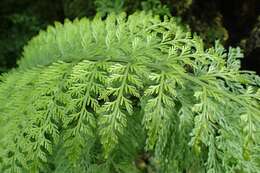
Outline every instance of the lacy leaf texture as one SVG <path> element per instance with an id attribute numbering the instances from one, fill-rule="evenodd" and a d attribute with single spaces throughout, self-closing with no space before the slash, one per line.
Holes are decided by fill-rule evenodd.
<path id="1" fill-rule="evenodd" d="M 103 20 L 97 16 L 92 20 L 84 18 L 79 20 L 56 23 L 40 33 L 25 46 L 22 59 L 18 63 L 20 67 L 0 76 L 0 172 L 7 173 L 139 173 L 144 171 L 162 173 L 260 173 L 260 167 L 260 78 L 252 72 L 239 70 L 242 54 L 239 48 L 230 48 L 226 51 L 217 41 L 214 48 L 204 49 L 202 40 L 181 27 L 175 18 L 163 18 L 139 11 L 127 17 L 124 13 L 117 15 L 112 14 Z M 141 155 L 149 155 L 144 164 L 140 162 Z"/>

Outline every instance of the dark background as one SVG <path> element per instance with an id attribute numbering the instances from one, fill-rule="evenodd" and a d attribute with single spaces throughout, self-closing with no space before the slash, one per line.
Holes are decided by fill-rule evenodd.
<path id="1" fill-rule="evenodd" d="M 91 18 L 100 10 L 105 13 L 112 9 L 121 9 L 130 13 L 136 10 L 148 9 L 158 5 L 159 0 L 145 0 L 141 1 L 135 0 L 124 0 L 120 1 L 116 0 L 1 0 L 0 5 L 0 73 L 5 72 L 11 68 L 16 66 L 16 62 L 21 56 L 23 46 L 34 36 L 41 30 L 46 28 L 47 25 L 51 24 L 55 21 L 64 21 L 65 18 L 73 19 L 77 17 L 81 17 L 86 16 Z M 215 39 L 220 39 L 225 46 L 241 46 L 244 50 L 245 57 L 242 61 L 242 69 L 255 71 L 260 74 L 260 0 L 161 0 L 161 4 L 165 6 L 173 16 L 180 16 L 183 22 L 189 25 L 192 31 L 201 35 L 208 47 L 213 45 Z"/>

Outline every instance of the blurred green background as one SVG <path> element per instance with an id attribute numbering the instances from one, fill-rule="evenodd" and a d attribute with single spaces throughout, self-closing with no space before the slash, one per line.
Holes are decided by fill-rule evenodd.
<path id="1" fill-rule="evenodd" d="M 16 66 L 16 62 L 22 55 L 23 46 L 34 36 L 41 30 L 57 21 L 63 22 L 65 18 L 73 19 L 80 18 L 85 16 L 91 18 L 98 12 L 104 17 L 111 12 L 119 13 L 125 11 L 130 14 L 137 10 L 153 11 L 155 14 L 172 16 L 178 16 L 181 23 L 185 25 L 193 32 L 195 32 L 202 37 L 207 47 L 212 46 L 216 39 L 220 40 L 226 47 L 231 46 L 239 46 L 243 48 L 245 56 L 242 62 L 242 69 L 257 71 L 260 75 L 260 0 L 1 0 L 0 5 L 0 73 L 5 72 Z"/>

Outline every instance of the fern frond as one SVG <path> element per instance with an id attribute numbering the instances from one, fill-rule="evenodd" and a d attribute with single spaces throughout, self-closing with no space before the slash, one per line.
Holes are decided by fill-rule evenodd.
<path id="1" fill-rule="evenodd" d="M 109 100 L 105 102 L 101 109 L 100 116 L 100 122 L 101 130 L 100 128 L 101 142 L 105 147 L 105 151 L 107 155 L 114 147 L 114 145 L 118 143 L 118 138 L 119 134 L 123 134 L 125 128 L 127 124 L 127 116 L 133 115 L 133 107 L 134 103 L 130 100 L 132 96 L 133 97 L 140 98 L 139 90 L 142 89 L 143 85 L 140 78 L 141 77 L 136 74 L 140 67 L 134 64 L 128 64 L 124 65 L 118 64 L 114 64 L 109 69 L 109 73 L 110 73 L 108 86 L 106 93 L 102 94 L 106 97 L 110 96 Z"/>
<path id="2" fill-rule="evenodd" d="M 101 172 L 142 172 L 146 170 L 165 173 L 176 172 L 226 172 L 257 173 L 260 168 L 259 161 L 260 89 L 260 78 L 252 72 L 240 71 L 239 59 L 243 57 L 239 48 L 231 48 L 227 51 L 217 41 L 215 47 L 205 50 L 202 40 L 188 31 L 173 18 L 165 17 L 163 21 L 157 16 L 144 12 L 138 12 L 127 17 L 125 13 L 117 15 L 111 13 L 104 21 L 98 14 L 93 20 L 83 19 L 72 21 L 66 20 L 64 24 L 56 23 L 31 40 L 25 48 L 19 67 L 0 77 L 0 172 L 22 173 L 27 172 L 84 172 L 88 173 Z M 145 156 L 145 162 L 139 159 Z"/>

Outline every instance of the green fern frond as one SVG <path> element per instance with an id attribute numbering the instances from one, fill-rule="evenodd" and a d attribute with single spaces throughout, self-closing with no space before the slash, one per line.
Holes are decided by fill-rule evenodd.
<path id="1" fill-rule="evenodd" d="M 175 172 L 228 172 L 255 173 L 259 172 L 260 141 L 259 137 L 260 111 L 260 78 L 252 72 L 240 71 L 239 59 L 243 57 L 240 48 L 231 48 L 227 51 L 217 41 L 214 48 L 205 50 L 201 39 L 193 35 L 180 26 L 175 18 L 165 17 L 163 21 L 157 16 L 144 12 L 139 12 L 126 17 L 125 12 L 119 15 L 111 14 L 104 21 L 97 15 L 93 20 L 83 19 L 72 21 L 65 20 L 64 24 L 56 23 L 31 40 L 25 48 L 18 68 L 0 77 L 0 172 L 22 173 L 27 172 L 84 172 L 89 173 L 100 172 L 104 173 L 139 172 L 150 171 L 166 173 Z"/>

